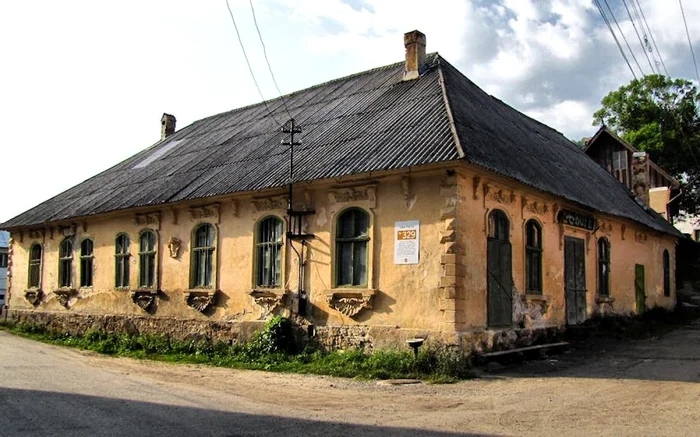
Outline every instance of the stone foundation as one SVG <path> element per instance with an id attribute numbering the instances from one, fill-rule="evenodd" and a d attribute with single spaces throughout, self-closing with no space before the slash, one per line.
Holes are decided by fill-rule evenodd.
<path id="1" fill-rule="evenodd" d="M 540 343 L 560 341 L 565 328 L 554 327 L 535 329 L 475 330 L 456 333 L 401 328 L 396 326 L 347 325 L 337 326 L 320 326 L 308 325 L 299 330 L 303 337 L 314 340 L 324 350 L 360 349 L 367 351 L 386 349 L 408 349 L 406 340 L 412 338 L 425 338 L 425 345 L 442 344 L 459 346 L 466 354 L 477 352 L 515 348 Z M 222 322 L 142 316 L 118 315 L 106 315 L 11 310 L 7 318 L 16 322 L 43 325 L 50 329 L 78 336 L 90 331 L 106 331 L 133 335 L 146 334 L 163 334 L 180 341 L 245 342 L 252 338 L 253 334 L 265 326 L 266 321 L 234 322 Z"/>
<path id="2" fill-rule="evenodd" d="M 265 322 L 216 322 L 187 319 L 162 318 L 143 316 L 117 315 L 100 315 L 72 313 L 71 314 L 33 311 L 9 310 L 8 319 L 17 322 L 44 325 L 49 329 L 78 336 L 90 331 L 102 331 L 128 334 L 132 335 L 147 334 L 153 335 L 162 334 L 174 339 L 184 341 L 205 341 L 244 342 L 250 339 L 254 332 L 264 327 Z"/>

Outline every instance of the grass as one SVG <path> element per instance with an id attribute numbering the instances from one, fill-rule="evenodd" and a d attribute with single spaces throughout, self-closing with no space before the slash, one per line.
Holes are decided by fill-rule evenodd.
<path id="1" fill-rule="evenodd" d="M 447 383 L 471 377 L 467 360 L 456 348 L 440 345 L 423 347 L 416 358 L 411 351 L 394 351 L 382 350 L 371 353 L 355 350 L 324 352 L 309 345 L 299 351 L 293 340 L 291 324 L 288 320 L 276 317 L 248 343 L 241 344 L 235 343 L 196 341 L 187 342 L 174 340 L 163 335 L 132 335 L 99 331 L 90 331 L 79 337 L 48 329 L 42 325 L 6 322 L 0 322 L 0 328 L 28 338 L 52 344 L 94 351 L 102 354 L 179 363 L 200 364 L 231 368 L 325 375 L 363 379 L 420 379 L 435 383 Z"/>

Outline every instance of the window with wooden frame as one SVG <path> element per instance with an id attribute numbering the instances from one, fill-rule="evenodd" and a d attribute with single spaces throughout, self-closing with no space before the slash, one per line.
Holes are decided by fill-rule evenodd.
<path id="1" fill-rule="evenodd" d="M 541 227 L 536 220 L 531 219 L 526 222 L 526 292 L 529 294 L 542 294 L 542 236 Z"/>
<path id="2" fill-rule="evenodd" d="M 256 264 L 255 265 L 255 284 L 257 287 L 270 288 L 277 288 L 281 286 L 281 270 L 283 241 L 282 237 L 283 233 L 283 221 L 276 217 L 268 217 L 259 222 L 256 230 L 255 255 Z"/>
<path id="3" fill-rule="evenodd" d="M 93 282 L 94 248 L 93 240 L 89 239 L 85 239 L 81 242 L 80 261 L 80 287 L 93 287 Z"/>
<path id="4" fill-rule="evenodd" d="M 671 288 L 670 265 L 670 256 L 668 250 L 664 250 L 663 255 L 663 278 L 664 296 L 669 297 L 671 294 Z"/>
<path id="5" fill-rule="evenodd" d="M 613 152 L 613 174 L 622 184 L 628 185 L 628 165 L 627 150 L 621 150 Z"/>
<path id="6" fill-rule="evenodd" d="M 213 277 L 215 241 L 215 229 L 211 224 L 203 223 L 198 226 L 195 230 L 193 236 L 191 264 L 191 288 L 211 288 L 213 284 Z"/>
<path id="7" fill-rule="evenodd" d="M 73 245 L 70 239 L 66 238 L 59 244 L 59 265 L 58 284 L 60 288 L 70 288 L 72 284 L 72 275 Z"/>
<path id="8" fill-rule="evenodd" d="M 115 284 L 116 288 L 129 288 L 129 278 L 130 274 L 129 269 L 129 262 L 130 254 L 129 250 L 130 240 L 128 235 L 124 234 L 120 234 L 116 236 L 115 245 Z"/>
<path id="9" fill-rule="evenodd" d="M 609 284 L 610 280 L 610 243 L 605 237 L 598 239 L 597 250 L 598 248 L 598 295 L 604 297 L 608 297 L 610 294 Z"/>
<path id="10" fill-rule="evenodd" d="M 8 254 L 4 252 L 0 252 L 0 268 L 7 268 L 8 266 Z"/>
<path id="11" fill-rule="evenodd" d="M 36 289 L 40 288 L 41 282 L 41 272 L 42 252 L 42 248 L 40 244 L 36 243 L 31 246 L 30 251 L 28 271 L 28 288 L 32 289 Z"/>
<path id="12" fill-rule="evenodd" d="M 153 288 L 155 284 L 156 268 L 156 233 L 150 230 L 144 230 L 139 237 L 139 288 L 145 288 L 149 289 Z"/>
<path id="13" fill-rule="evenodd" d="M 369 214 L 358 208 L 351 208 L 341 213 L 337 220 L 335 243 L 335 287 L 367 287 L 369 227 Z"/>

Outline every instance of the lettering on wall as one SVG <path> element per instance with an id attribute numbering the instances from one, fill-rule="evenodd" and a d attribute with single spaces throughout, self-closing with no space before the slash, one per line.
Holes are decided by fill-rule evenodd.
<path id="1" fill-rule="evenodd" d="M 584 214 L 574 211 L 563 209 L 557 214 L 557 221 L 563 224 L 588 230 L 589 231 L 594 231 L 596 222 L 592 216 Z"/>
<path id="2" fill-rule="evenodd" d="M 412 220 L 410 221 L 395 222 L 394 247 L 395 264 L 403 265 L 418 264 L 419 260 L 420 244 L 419 220 Z"/>

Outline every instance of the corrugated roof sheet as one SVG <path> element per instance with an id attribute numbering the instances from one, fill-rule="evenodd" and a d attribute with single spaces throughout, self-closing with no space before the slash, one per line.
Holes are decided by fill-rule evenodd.
<path id="1" fill-rule="evenodd" d="M 623 186 L 559 133 L 533 120 L 485 93 L 435 53 L 428 56 L 430 67 L 418 80 L 402 81 L 404 62 L 398 63 L 339 79 L 285 96 L 286 103 L 297 123 L 303 126 L 302 146 L 295 148 L 295 181 L 305 181 L 421 165 L 459 159 L 440 82 L 441 70 L 458 137 L 469 162 L 596 210 L 632 219 L 660 231 L 678 233 L 666 221 L 637 205 Z M 140 206 L 157 205 L 230 193 L 285 186 L 288 181 L 288 149 L 280 144 L 282 137 L 278 126 L 261 103 L 202 119 L 178 131 L 168 138 L 1 225 L 4 229 L 29 226 Z M 281 99 L 266 102 L 281 120 Z"/>

